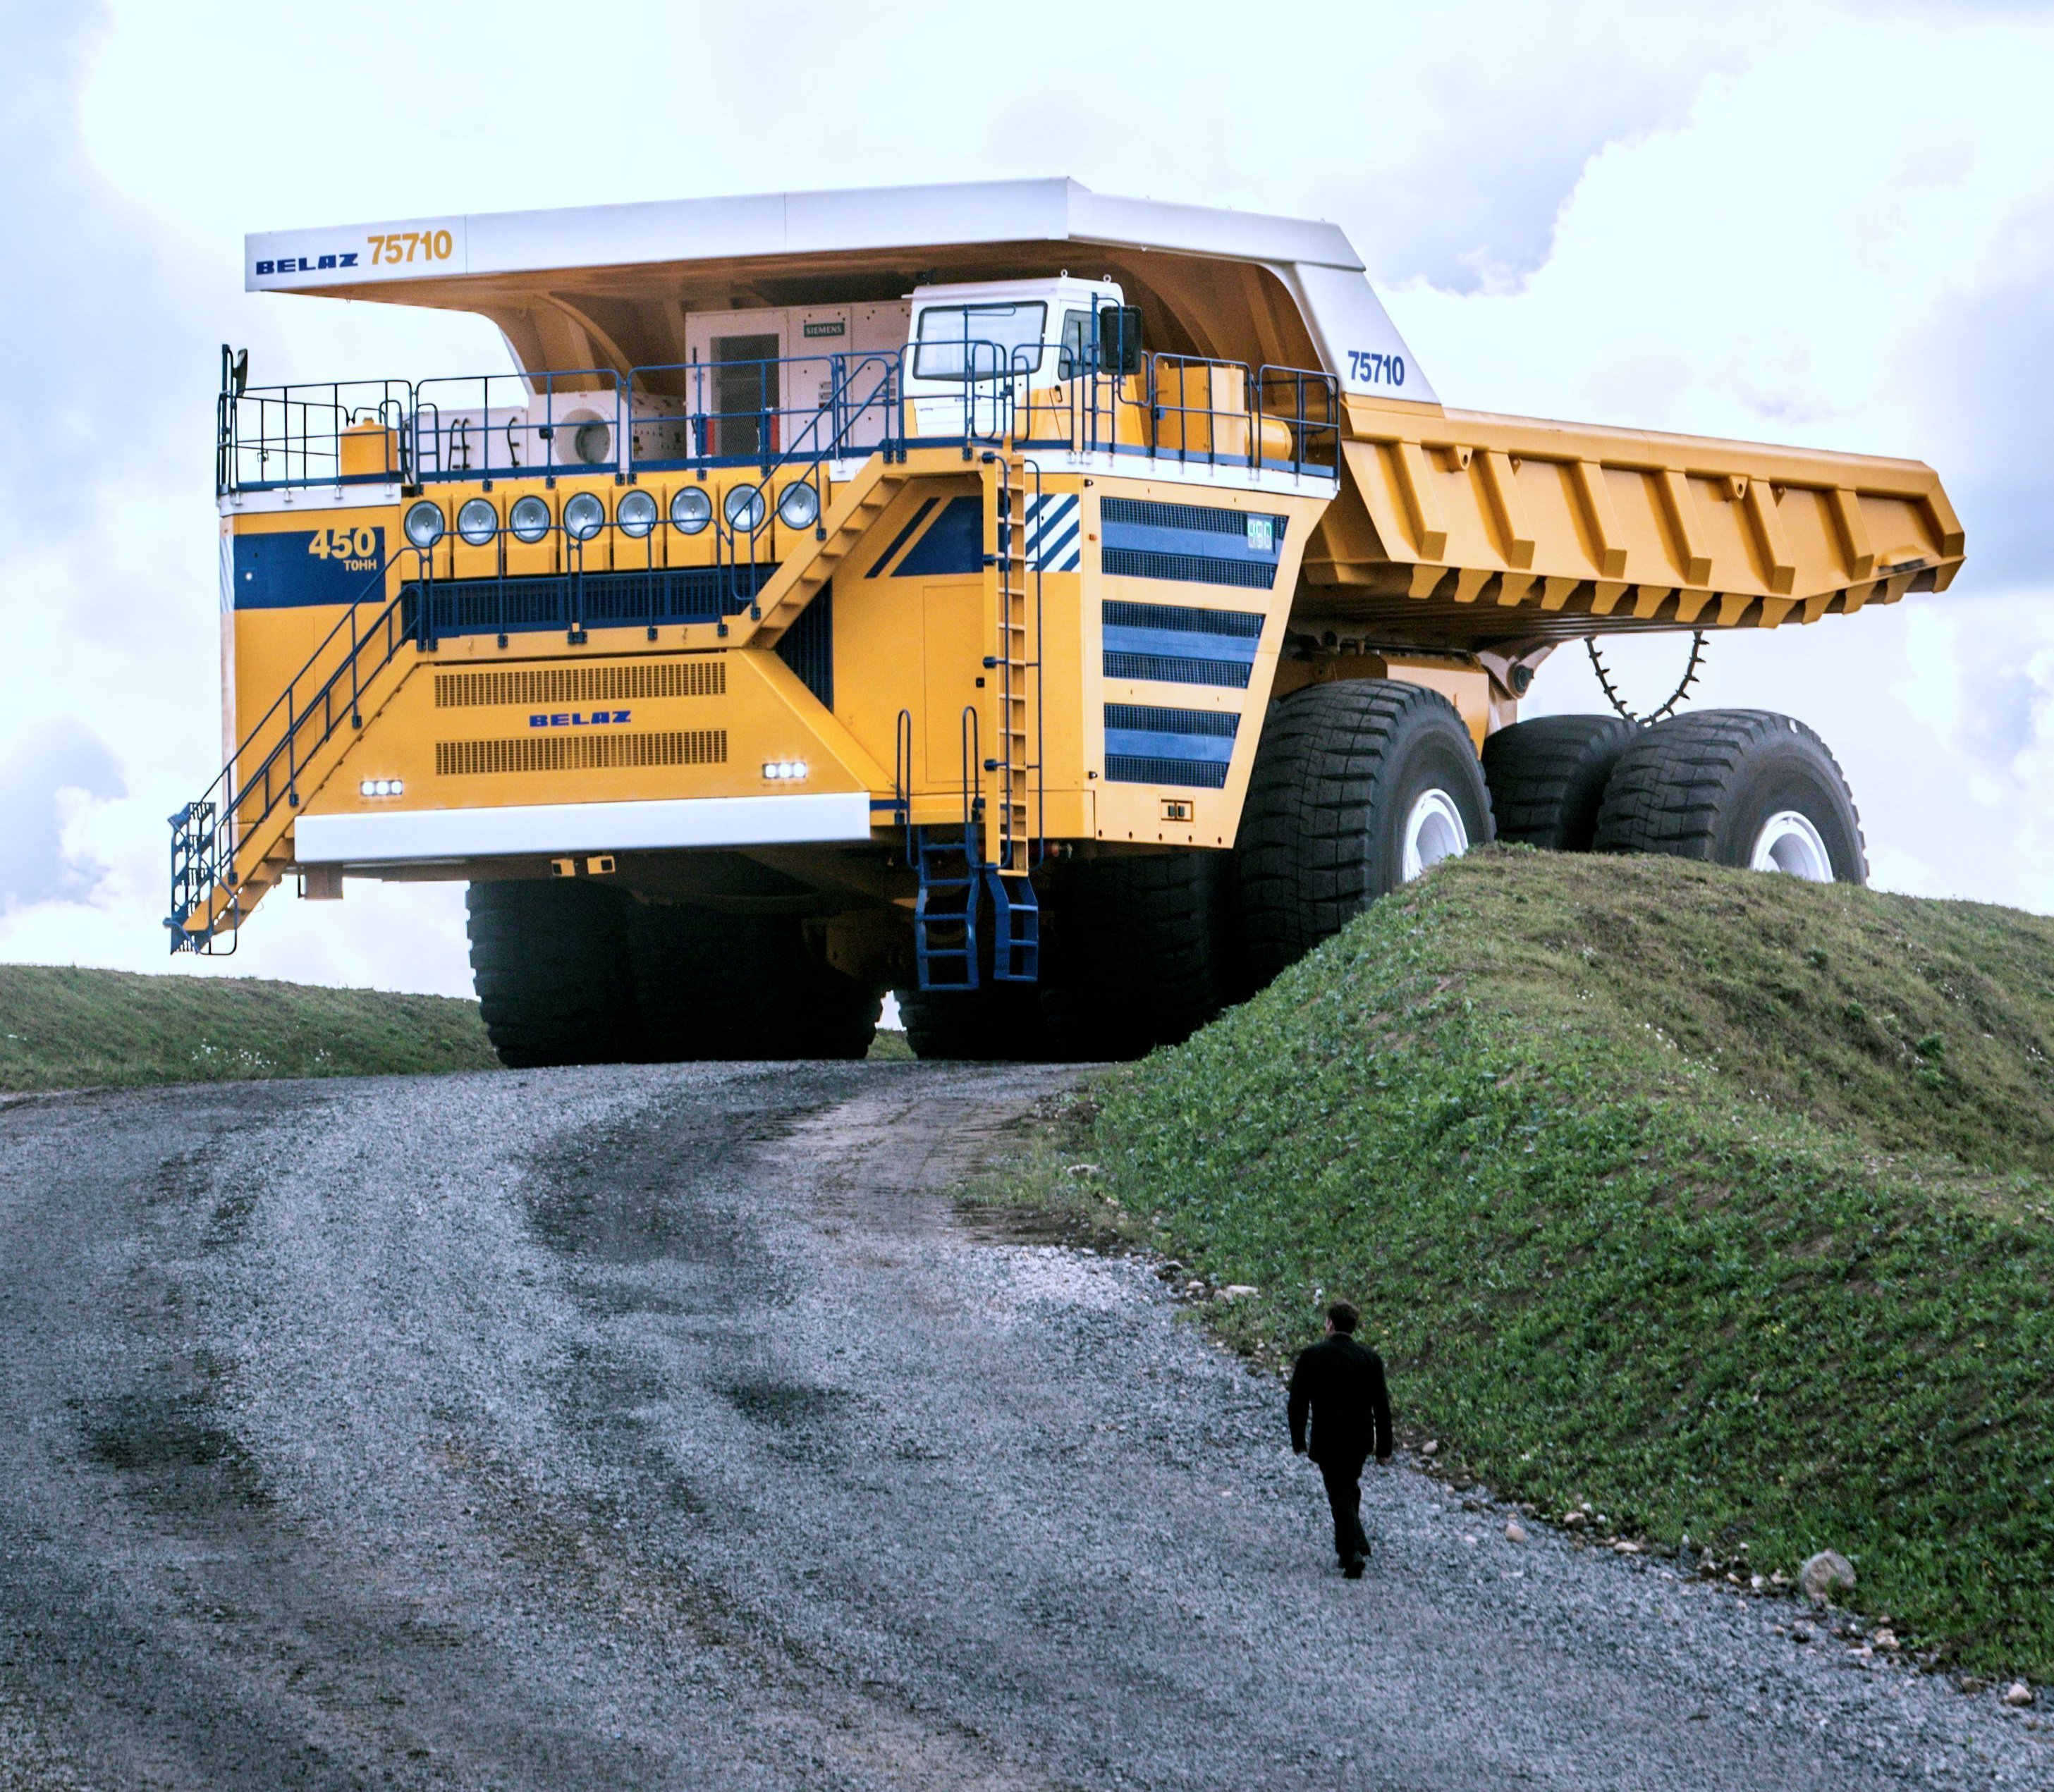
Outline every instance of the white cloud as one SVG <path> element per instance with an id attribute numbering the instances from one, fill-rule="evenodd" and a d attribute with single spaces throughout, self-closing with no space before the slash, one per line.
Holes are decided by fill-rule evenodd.
<path id="1" fill-rule="evenodd" d="M 2039 524 L 2054 356 L 2054 147 L 2039 98 L 2054 64 L 2054 22 L 2039 14 L 1890 11 L 1779 37 L 1745 69 L 1709 79 L 1686 117 L 1596 155 L 1563 207 L 1545 264 L 1518 284 L 1464 294 L 1418 282 L 1391 295 L 1393 309 L 1448 403 L 1921 458 L 1939 467 L 1968 530 L 1970 560 L 1950 591 L 1884 611 L 1758 635 L 1714 636 L 1699 703 L 1779 709 L 1811 721 L 1837 752 L 1860 803 L 1878 883 L 2054 910 L 2054 827 L 2042 819 L 2054 777 L 2054 577 Z M 1543 669 L 1529 713 L 1603 707 L 1580 647 Z M 1683 648 L 1670 639 L 1615 649 L 1645 706 L 1672 683 Z M 1916 119 L 1876 104 L 1909 69 L 1918 71 Z"/>
<path id="2" fill-rule="evenodd" d="M 2032 9 L 1741 4 L 1710 10 L 1570 4 L 1189 6 L 1118 14 L 1071 0 L 1015 29 L 926 0 L 851 22 L 846 9 L 801 0 L 775 17 L 731 6 L 361 4 L 344 12 L 242 3 L 173 7 L 122 0 L 89 13 L 1 3 L 11 53 L 0 69 L 0 202 L 14 247 L 0 308 L 30 371 L 0 396 L 0 805 L 26 801 L 44 847 L 0 925 L 0 955 L 159 965 L 166 815 L 203 785 L 218 761 L 217 588 L 210 483 L 216 345 L 248 342 L 258 379 L 488 370 L 505 365 L 495 332 L 476 319 L 243 294 L 238 251 L 243 230 L 370 217 L 809 187 L 1070 172 L 1101 189 L 1336 218 L 1371 261 L 1422 361 L 1450 403 L 1920 455 L 1942 468 L 1969 532 L 1972 561 L 1954 591 L 1850 621 L 1717 643 L 1707 700 L 1788 709 L 1821 728 L 1855 780 L 1879 881 L 2054 907 L 2054 845 L 2040 822 L 2054 780 L 2054 662 L 2037 516 L 2045 477 L 2054 181 L 2042 96 L 2054 62 L 2049 20 Z M 270 899 L 227 969 L 391 986 L 466 988 L 459 893 L 447 886 L 352 887 L 341 906 Z M 1584 707 L 1594 694 L 1564 652 L 1537 687 L 1540 705 Z M 108 755 L 81 783 L 49 744 L 90 739 Z"/>

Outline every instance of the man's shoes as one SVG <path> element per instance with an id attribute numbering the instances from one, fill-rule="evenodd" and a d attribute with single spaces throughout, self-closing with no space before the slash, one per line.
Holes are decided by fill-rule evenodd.
<path id="1" fill-rule="evenodd" d="M 1342 1565 L 1344 1574 L 1348 1579 L 1356 1580 L 1363 1578 L 1367 1558 L 1359 1555 L 1344 1561 Z"/>

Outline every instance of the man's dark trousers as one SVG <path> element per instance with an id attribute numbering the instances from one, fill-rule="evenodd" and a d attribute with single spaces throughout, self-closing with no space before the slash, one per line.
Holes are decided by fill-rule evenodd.
<path id="1" fill-rule="evenodd" d="M 1360 1479 L 1367 1456 L 1352 1456 L 1342 1459 L 1322 1460 L 1319 1464 L 1332 1508 L 1336 1551 L 1344 1562 L 1367 1558 L 1370 1546 L 1360 1518 Z"/>

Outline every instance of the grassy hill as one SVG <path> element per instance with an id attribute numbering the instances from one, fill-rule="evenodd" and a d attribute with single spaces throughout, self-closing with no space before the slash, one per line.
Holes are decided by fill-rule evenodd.
<path id="1" fill-rule="evenodd" d="M 1407 888 L 1186 1047 L 1106 1075 L 1019 1173 L 1018 1189 L 1091 1208 L 1221 1285 L 1253 1283 L 1260 1295 L 1214 1308 L 1218 1322 L 1257 1354 L 1281 1356 L 1312 1338 L 1320 1295 L 1354 1297 L 1391 1365 L 1402 1417 L 1462 1470 L 1555 1514 L 1587 1500 L 1613 1533 L 1714 1554 L 1720 1570 L 1788 1575 L 1815 1550 L 1836 1547 L 1857 1564 L 1856 1605 L 1890 1615 L 1939 1656 L 2054 1679 L 2054 922 L 2005 910 L 1816 886 L 1666 860 L 1556 857 L 1518 849 L 1478 852 Z"/>
<path id="2" fill-rule="evenodd" d="M 101 970 L 0 965 L 0 1091 L 18 1091 L 98 1086 L 486 1069 L 497 1065 L 474 1001 L 321 988 L 247 979 L 139 975 Z"/>

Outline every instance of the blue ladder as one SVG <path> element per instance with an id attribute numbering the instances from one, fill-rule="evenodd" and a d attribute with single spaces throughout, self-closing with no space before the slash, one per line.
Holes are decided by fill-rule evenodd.
<path id="1" fill-rule="evenodd" d="M 973 991 L 981 985 L 978 928 L 980 894 L 989 893 L 994 922 L 992 976 L 997 981 L 1033 983 L 1038 980 L 1039 909 L 1031 883 L 1024 874 L 1002 875 L 996 867 L 978 863 L 970 832 L 920 827 L 912 830 L 919 890 L 915 911 L 915 955 L 919 986 L 922 991 Z"/>
<path id="2" fill-rule="evenodd" d="M 921 991 L 973 990 L 978 987 L 977 921 L 978 870 L 966 829 L 959 834 L 918 827 L 912 830 L 919 888 L 915 911 L 915 941 L 918 984 Z"/>
<path id="3" fill-rule="evenodd" d="M 983 867 L 983 876 L 992 898 L 996 923 L 994 945 L 994 975 L 997 980 L 1032 983 L 1038 980 L 1039 908 L 1031 883 L 1026 875 L 1004 875 L 994 867 Z"/>

